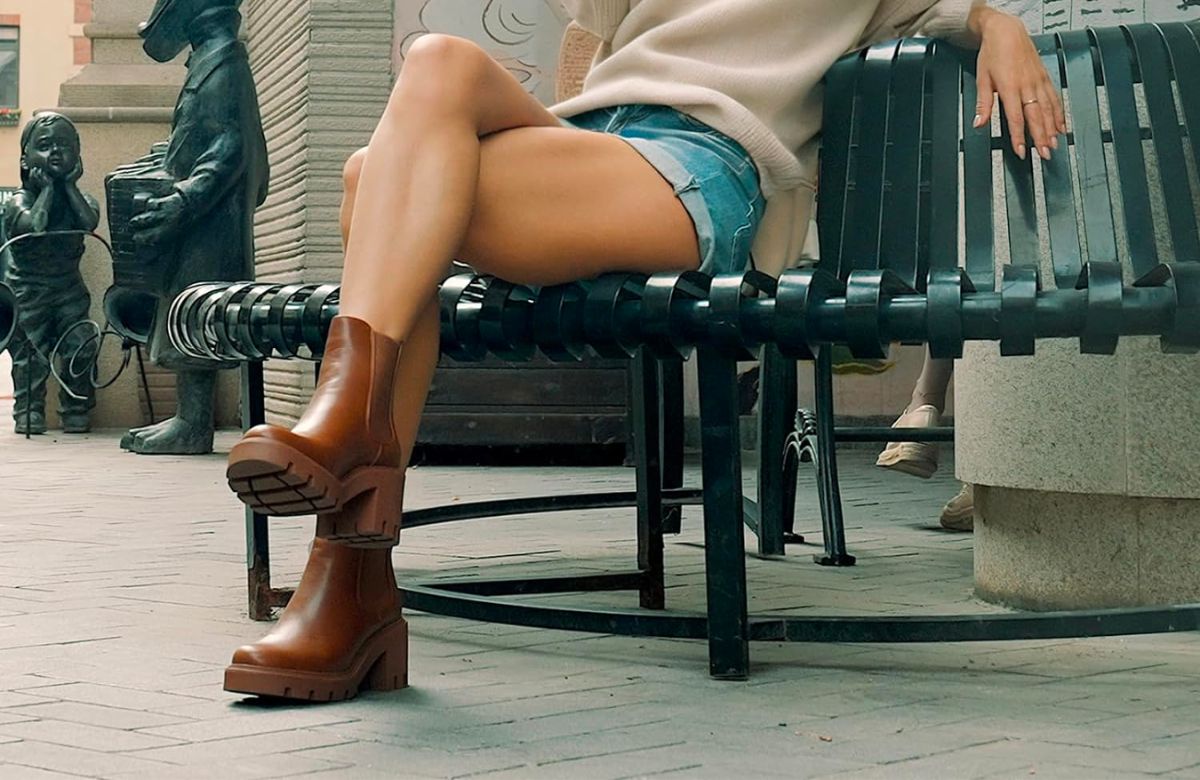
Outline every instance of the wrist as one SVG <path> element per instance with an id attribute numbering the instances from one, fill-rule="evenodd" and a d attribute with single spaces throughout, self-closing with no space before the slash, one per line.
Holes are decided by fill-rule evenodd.
<path id="1" fill-rule="evenodd" d="M 1010 15 L 984 4 L 980 4 L 971 9 L 967 22 L 968 30 L 978 39 L 982 40 L 989 30 L 1011 18 Z"/>

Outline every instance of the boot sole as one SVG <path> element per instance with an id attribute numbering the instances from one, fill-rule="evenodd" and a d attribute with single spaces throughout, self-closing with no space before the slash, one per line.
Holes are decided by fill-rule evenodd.
<path id="1" fill-rule="evenodd" d="M 322 465 L 298 450 L 277 442 L 248 441 L 236 444 L 231 453 L 226 475 L 230 488 L 244 504 L 261 514 L 277 517 L 290 517 L 316 514 L 318 518 L 318 536 L 354 546 L 373 547 L 397 544 L 402 506 L 402 472 L 395 468 L 373 466 L 354 468 L 342 479 L 338 479 Z"/>
<path id="2" fill-rule="evenodd" d="M 408 630 L 406 621 L 401 618 L 378 630 L 365 642 L 348 670 L 341 672 L 311 672 L 236 664 L 226 667 L 224 679 L 224 690 L 235 693 L 314 702 L 335 702 L 353 698 L 362 690 L 387 691 L 402 689 L 408 686 Z"/>

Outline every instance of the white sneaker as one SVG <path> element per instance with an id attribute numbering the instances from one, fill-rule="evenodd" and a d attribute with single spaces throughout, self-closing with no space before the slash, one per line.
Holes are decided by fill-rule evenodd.
<path id="1" fill-rule="evenodd" d="M 937 471 L 938 465 L 939 449 L 937 443 L 899 442 L 889 443 L 878 458 L 876 465 L 928 480 Z M 892 428 L 912 428 L 937 427 L 940 423 L 940 412 L 932 405 L 923 405 L 905 413 L 893 424 Z"/>
<path id="2" fill-rule="evenodd" d="M 963 484 L 960 492 L 945 505 L 940 517 L 940 523 L 943 528 L 953 531 L 973 532 L 974 505 L 973 494 L 973 484 Z"/>

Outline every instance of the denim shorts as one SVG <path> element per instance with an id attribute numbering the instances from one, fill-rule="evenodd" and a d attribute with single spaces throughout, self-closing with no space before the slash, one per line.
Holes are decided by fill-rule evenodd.
<path id="1" fill-rule="evenodd" d="M 631 145 L 670 183 L 695 225 L 701 260 L 700 270 L 711 274 L 743 271 L 751 262 L 750 251 L 765 209 L 757 170 L 752 159 L 739 143 L 709 126 L 671 107 L 658 105 L 630 104 L 593 110 L 561 121 L 567 126 L 616 135 Z"/>

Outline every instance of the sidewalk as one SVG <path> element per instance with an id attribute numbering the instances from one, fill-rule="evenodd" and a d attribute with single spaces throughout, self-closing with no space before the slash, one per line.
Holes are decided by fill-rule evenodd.
<path id="1" fill-rule="evenodd" d="M 7 403 L 0 405 L 0 779 L 76 776 L 114 778 L 402 777 L 573 778 L 669 777 L 1006 778 L 1200 777 L 1200 637 L 1190 634 L 1125 639 L 919 646 L 754 645 L 754 677 L 741 684 L 708 679 L 705 643 L 597 636 L 489 625 L 412 613 L 411 689 L 328 706 L 272 705 L 223 693 L 220 674 L 233 649 L 267 630 L 245 618 L 245 564 L 240 509 L 222 482 L 222 457 L 144 459 L 119 451 L 115 432 L 68 438 L 53 434 L 27 442 L 12 433 Z M 957 488 L 948 472 L 926 483 L 873 469 L 868 451 L 850 451 L 844 465 L 850 545 L 861 561 L 855 569 L 818 568 L 803 547 L 784 560 L 749 559 L 752 609 L 852 614 L 986 610 L 971 597 L 971 538 L 931 530 L 939 507 Z M 484 568 L 543 574 L 576 569 L 627 568 L 634 556 L 632 514 L 620 510 L 444 526 L 407 532 L 396 560 L 402 577 Z M 409 475 L 410 505 L 420 507 L 459 499 L 628 486 L 633 475 L 625 469 L 418 468 Z M 684 534 L 668 540 L 669 604 L 698 610 L 704 597 L 699 511 L 687 511 Z M 274 584 L 295 583 L 311 531 L 305 521 L 273 525 Z M 817 540 L 813 478 L 805 472 L 800 490 L 801 524 Z M 635 606 L 635 595 L 569 597 Z"/>

